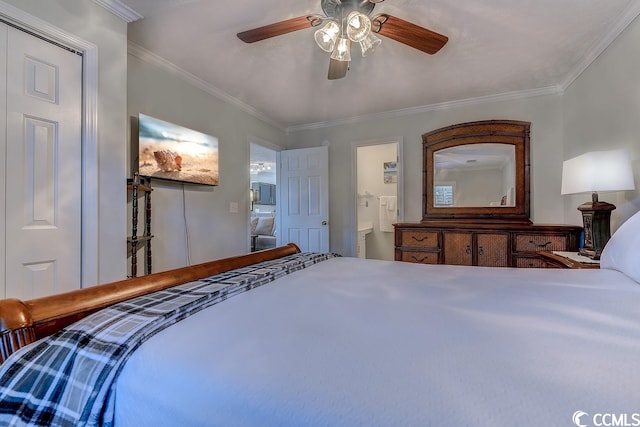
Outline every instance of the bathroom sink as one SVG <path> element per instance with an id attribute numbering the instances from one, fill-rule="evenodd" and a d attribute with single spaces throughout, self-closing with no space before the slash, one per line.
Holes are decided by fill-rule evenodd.
<path id="1" fill-rule="evenodd" d="M 373 230 L 373 221 L 362 221 L 358 223 L 358 240 L 356 248 L 356 256 L 359 258 L 366 258 L 366 235 L 370 234 Z"/>
<path id="2" fill-rule="evenodd" d="M 373 222 L 371 221 L 363 221 L 358 223 L 358 233 L 368 234 L 372 232 L 373 230 Z"/>

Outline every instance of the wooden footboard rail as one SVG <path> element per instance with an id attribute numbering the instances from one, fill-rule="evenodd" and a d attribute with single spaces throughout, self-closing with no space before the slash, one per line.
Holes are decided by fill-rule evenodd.
<path id="1" fill-rule="evenodd" d="M 0 363 L 18 349 L 38 339 L 52 334 L 78 320 L 96 311 L 119 302 L 156 291 L 264 261 L 275 259 L 300 252 L 299 248 L 293 243 L 281 247 L 214 261 L 92 287 L 61 294 L 25 301 L 14 299 L 0 300 Z"/>

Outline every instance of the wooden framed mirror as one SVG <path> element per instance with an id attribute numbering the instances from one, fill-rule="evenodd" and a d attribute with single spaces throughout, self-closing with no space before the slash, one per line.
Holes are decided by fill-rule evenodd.
<path id="1" fill-rule="evenodd" d="M 530 122 L 503 120 L 490 120 L 458 124 L 439 129 L 422 135 L 423 143 L 423 221 L 449 219 L 462 219 L 490 221 L 494 220 L 503 222 L 508 221 L 530 224 L 530 159 L 529 155 L 530 137 Z"/>

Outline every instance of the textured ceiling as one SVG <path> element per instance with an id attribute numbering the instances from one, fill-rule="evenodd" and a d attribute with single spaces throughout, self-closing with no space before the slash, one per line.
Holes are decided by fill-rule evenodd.
<path id="1" fill-rule="evenodd" d="M 343 80 L 327 81 L 329 54 L 316 47 L 311 28 L 246 45 L 235 36 L 238 32 L 290 18 L 322 12 L 319 0 L 233 0 L 229 1 L 193 0 L 120 0 L 145 18 L 129 23 L 129 40 L 200 79 L 212 88 L 255 110 L 283 128 L 297 128 L 369 115 L 516 92 L 551 92 L 564 89 L 640 11 L 638 0 L 387 0 L 376 5 L 374 13 L 384 12 L 412 22 L 448 36 L 450 40 L 439 53 L 431 56 L 387 38 L 377 50 L 365 58 L 360 56 L 358 47 L 354 46 L 350 71 Z"/>

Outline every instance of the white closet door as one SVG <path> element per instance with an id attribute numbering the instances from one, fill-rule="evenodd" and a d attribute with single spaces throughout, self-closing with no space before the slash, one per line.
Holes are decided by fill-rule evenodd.
<path id="1" fill-rule="evenodd" d="M 81 280 L 81 200 L 82 158 L 81 154 L 82 72 L 82 58 L 78 55 L 14 28 L 5 26 L 6 36 L 6 92 L 7 96 L 5 177 L 6 183 L 5 278 L 6 297 L 28 299 L 80 288 Z"/>

